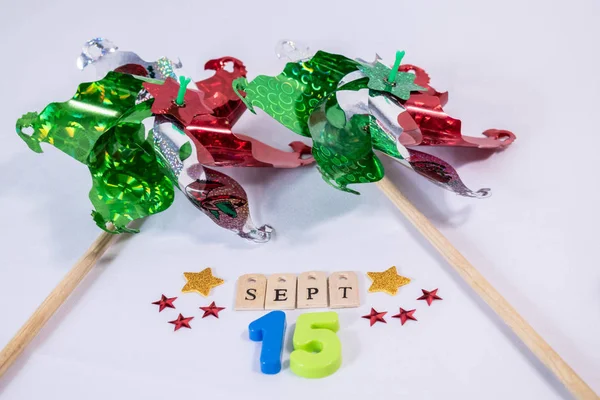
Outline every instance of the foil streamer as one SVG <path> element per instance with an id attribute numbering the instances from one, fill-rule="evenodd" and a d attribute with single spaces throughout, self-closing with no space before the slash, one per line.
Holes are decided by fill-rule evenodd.
<path id="1" fill-rule="evenodd" d="M 356 115 L 371 115 L 371 123 L 368 130 L 371 136 L 369 141 L 373 149 L 390 157 L 428 179 L 439 186 L 463 196 L 479 198 L 487 197 L 490 193 L 490 189 L 471 190 L 463 183 L 455 169 L 443 160 L 428 154 L 409 149 L 402 145 L 403 131 L 397 120 L 397 116 L 405 111 L 404 106 L 393 96 L 389 92 L 364 89 L 361 73 L 351 73 L 343 79 L 336 94 L 329 99 L 328 104 L 337 101 L 347 118 Z M 346 146 L 356 146 L 356 140 L 351 140 L 347 137 L 338 136 L 337 141 L 346 142 Z M 408 137 L 414 141 L 408 144 L 415 144 L 421 136 L 413 134 Z M 375 177 L 369 176 L 367 178 L 380 180 Z M 360 165 L 365 165 L 363 160 Z M 366 147 L 366 143 L 361 146 Z"/>
<path id="2" fill-rule="evenodd" d="M 97 142 L 88 160 L 88 165 L 92 178 L 93 185 L 89 197 L 96 211 L 92 212 L 93 218 L 99 227 L 106 229 L 109 222 L 114 226 L 115 232 L 138 232 L 126 227 L 130 222 L 165 210 L 172 204 L 174 197 L 173 182 L 164 174 L 154 151 L 154 144 L 151 138 L 146 138 L 143 123 L 121 123 L 107 131 Z"/>
<path id="3" fill-rule="evenodd" d="M 296 133 L 309 137 L 311 136 L 308 124 L 308 120 L 311 114 L 320 106 L 321 102 L 337 89 L 338 84 L 342 78 L 351 72 L 358 70 L 359 63 L 343 56 L 319 51 L 309 60 L 305 61 L 288 63 L 280 75 L 273 77 L 262 75 L 257 76 L 252 82 L 248 83 L 243 77 L 234 81 L 234 88 L 252 112 L 254 107 L 259 107 L 276 120 Z M 241 91 L 245 92 L 245 96 L 241 95 Z"/>
<path id="4" fill-rule="evenodd" d="M 199 90 L 190 89 L 186 90 L 183 108 L 174 103 L 180 85 L 169 77 L 163 84 L 144 83 L 144 87 L 148 90 L 155 100 L 152 110 L 154 114 L 169 115 L 179 122 L 186 134 L 194 140 L 198 153 L 198 161 L 205 165 L 224 166 L 293 168 L 313 163 L 312 157 L 305 157 L 311 150 L 301 142 L 291 142 L 292 152 L 282 151 L 250 137 L 232 132 L 231 128 L 247 107 L 233 91 L 232 83 L 235 79 L 245 76 L 246 70 L 242 62 L 232 57 L 224 57 L 206 62 L 205 68 L 216 71 L 213 77 L 195 83 Z M 226 69 L 227 63 L 232 65 L 232 72 Z"/>
<path id="5" fill-rule="evenodd" d="M 415 74 L 415 81 L 427 89 L 426 93 L 412 94 L 404 104 L 408 114 L 398 118 L 399 123 L 407 129 L 414 129 L 415 125 L 419 129 L 423 140 L 415 145 L 455 146 L 484 148 L 490 149 L 507 147 L 517 138 L 511 131 L 490 129 L 483 132 L 484 137 L 470 137 L 461 135 L 461 121 L 450 116 L 444 112 L 442 108 L 448 100 L 448 92 L 440 93 L 429 85 L 430 79 L 428 74 L 421 68 L 411 65 L 401 65 L 399 70 L 405 72 L 411 72 Z"/>
<path id="6" fill-rule="evenodd" d="M 125 51 L 120 51 L 116 45 L 107 39 L 101 38 L 95 38 L 90 40 L 83 46 L 82 51 L 77 60 L 77 67 L 82 70 L 89 65 L 94 65 L 98 76 L 103 76 L 109 72 L 113 71 L 142 76 L 162 80 L 164 80 L 169 77 L 177 79 L 176 70 L 182 67 L 181 61 L 175 62 L 164 57 L 154 62 L 148 62 L 139 57 L 136 53 Z"/>
<path id="7" fill-rule="evenodd" d="M 265 242 L 270 239 L 272 228 L 267 225 L 258 227 L 252 222 L 249 211 L 249 203 L 246 192 L 235 180 L 220 172 L 204 167 L 198 156 L 203 152 L 196 149 L 196 143 L 185 134 L 183 128 L 175 121 L 165 116 L 157 116 L 154 123 L 153 134 L 155 144 L 163 161 L 162 165 L 170 170 L 164 174 L 172 176 L 179 188 L 193 205 L 212 219 L 217 225 L 234 232 L 241 237 L 257 242 Z M 188 152 L 181 152 L 186 147 L 190 147 Z"/>
<path id="8" fill-rule="evenodd" d="M 189 200 L 200 210 L 211 217 L 214 222 L 220 226 L 233 231 L 239 236 L 260 243 L 266 242 L 270 240 L 273 229 L 269 224 L 258 227 L 254 225 L 250 217 L 247 196 L 243 188 L 233 179 L 223 173 L 198 165 L 187 172 L 191 176 L 195 176 L 197 180 L 185 187 L 185 193 Z"/>
<path id="9" fill-rule="evenodd" d="M 286 59 L 292 62 L 304 61 L 310 59 L 314 54 L 307 45 L 295 41 L 287 40 L 282 40 L 278 42 L 275 48 L 276 54 L 279 59 Z"/>
<path id="10" fill-rule="evenodd" d="M 441 104 L 447 100 L 447 93 L 439 93 L 429 85 L 429 78 L 423 70 L 413 67 L 399 66 L 397 74 L 390 74 L 391 70 L 382 63 L 378 57 L 371 63 L 360 60 L 355 61 L 342 56 L 319 51 L 309 60 L 305 56 L 308 52 L 293 49 L 284 51 L 286 57 L 292 59 L 280 75 L 271 77 L 260 75 L 251 82 L 239 77 L 233 84 L 234 89 L 253 113 L 255 107 L 260 108 L 279 122 L 295 132 L 313 138 L 313 154 L 323 178 L 338 189 L 358 194 L 353 190 L 347 188 L 348 184 L 374 182 L 383 177 L 384 171 L 375 151 L 391 157 L 438 185 L 463 196 L 480 198 L 489 195 L 489 189 L 471 190 L 464 185 L 454 168 L 439 158 L 406 148 L 423 144 L 468 145 L 486 148 L 505 146 L 514 140 L 514 135 L 508 131 L 492 130 L 486 131 L 487 138 L 469 138 L 460 136 L 460 121 L 451 119 L 441 109 Z M 404 53 L 399 53 L 396 66 Z"/>
<path id="11" fill-rule="evenodd" d="M 17 121 L 17 132 L 33 151 L 42 152 L 40 142 L 48 142 L 88 167 L 93 178 L 90 199 L 94 207 L 92 217 L 99 227 L 112 233 L 133 232 L 127 226 L 131 221 L 157 213 L 169 207 L 173 200 L 173 183 L 163 172 L 155 154 L 153 141 L 146 138 L 142 121 L 151 116 L 152 101 L 137 104 L 137 98 L 143 82 L 130 75 L 110 72 L 100 81 L 81 84 L 73 98 L 67 102 L 50 104 L 39 114 L 30 112 Z M 28 127 L 34 130 L 30 135 L 23 131 Z"/>
<path id="12" fill-rule="evenodd" d="M 435 156 L 422 152 L 411 149 L 408 149 L 410 155 L 409 160 L 410 167 L 416 172 L 439 186 L 452 191 L 462 196 L 478 198 L 484 198 L 491 195 L 491 189 L 485 188 L 474 191 L 465 186 L 455 169 L 451 165 Z"/>
<path id="13" fill-rule="evenodd" d="M 175 118 L 183 124 L 186 125 L 192 121 L 196 115 L 209 113 L 212 111 L 204 104 L 204 93 L 197 90 L 185 90 L 184 103 L 181 107 L 175 102 L 180 88 L 180 84 L 172 78 L 167 78 L 164 82 L 158 84 L 147 82 L 144 83 L 144 87 L 151 95 L 154 99 L 154 103 L 152 107 L 153 114 L 158 115 L 169 115 Z"/>
<path id="14" fill-rule="evenodd" d="M 234 125 L 247 108 L 233 90 L 232 83 L 235 79 L 246 76 L 247 72 L 245 65 L 239 60 L 233 57 L 224 57 L 210 60 L 205 64 L 204 69 L 214 71 L 214 75 L 201 81 L 196 82 L 197 88 L 207 94 L 204 100 L 207 106 L 216 118 L 224 118 L 230 125 Z M 231 72 L 226 68 L 231 67 Z"/>
<path id="15" fill-rule="evenodd" d="M 354 114 L 348 121 L 343 115 L 341 119 L 342 123 L 331 123 L 327 117 L 327 103 L 323 102 L 320 108 L 312 113 L 309 120 L 309 124 L 313 141 L 313 154 L 324 180 L 340 190 L 356 194 L 359 193 L 346 187 L 350 184 L 374 182 L 380 180 L 384 174 L 383 166 L 373 152 L 371 133 L 372 117 L 367 114 Z"/>
<path id="16" fill-rule="evenodd" d="M 42 153 L 40 142 L 47 142 L 79 161 L 85 163 L 96 141 L 130 111 L 134 110 L 137 96 L 141 89 L 143 82 L 132 76 L 111 72 L 104 78 L 95 82 L 84 83 L 79 86 L 76 93 L 71 100 L 61 103 L 52 103 L 45 107 L 41 113 L 31 112 L 26 114 L 17 121 L 16 128 L 19 135 L 34 152 Z M 33 133 L 26 133 L 24 128 L 33 128 Z"/>
<path id="17" fill-rule="evenodd" d="M 50 143 L 89 167 L 92 178 L 91 201 L 94 207 L 92 217 L 101 228 L 113 233 L 134 232 L 127 226 L 131 221 L 163 211 L 172 204 L 175 184 L 194 205 L 219 225 L 235 232 L 240 236 L 258 242 L 268 241 L 273 229 L 267 225 L 256 227 L 250 218 L 247 195 L 241 186 L 230 177 L 204 166 L 256 166 L 291 168 L 312 163 L 309 147 L 300 142 L 291 142 L 292 152 L 279 150 L 244 135 L 234 134 L 230 129 L 246 109 L 244 102 L 235 94 L 232 81 L 246 75 L 246 68 L 240 60 L 232 57 L 224 57 L 208 61 L 204 69 L 215 71 L 212 77 L 189 83 L 181 93 L 182 97 L 176 101 L 181 90 L 178 79 L 190 82 L 182 73 L 181 63 L 162 58 L 153 62 L 147 62 L 135 53 L 121 51 L 111 41 L 97 37 L 86 43 L 77 61 L 80 70 L 93 65 L 101 79 L 95 82 L 81 84 L 75 96 L 67 102 L 50 104 L 40 113 L 27 113 L 17 121 L 17 132 L 33 151 L 42 152 L 41 142 Z M 142 120 L 155 116 L 154 129 L 146 134 Z"/>

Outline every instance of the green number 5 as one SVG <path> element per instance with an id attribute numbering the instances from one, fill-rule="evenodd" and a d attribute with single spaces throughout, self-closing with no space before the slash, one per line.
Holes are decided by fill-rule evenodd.
<path id="1" fill-rule="evenodd" d="M 303 314 L 298 317 L 293 338 L 293 345 L 295 350 L 290 354 L 290 368 L 296 375 L 308 378 L 321 378 L 333 374 L 341 366 L 341 343 L 336 333 L 339 329 L 338 313 L 334 312 L 316 312 Z"/>

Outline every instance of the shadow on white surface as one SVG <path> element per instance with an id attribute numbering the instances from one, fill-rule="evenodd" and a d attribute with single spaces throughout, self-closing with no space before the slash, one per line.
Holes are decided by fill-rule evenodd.
<path id="1" fill-rule="evenodd" d="M 346 309 L 344 313 L 339 313 L 340 322 L 340 326 L 345 328 L 340 330 L 337 334 L 342 344 L 342 364 L 341 369 L 347 368 L 357 361 L 361 352 L 362 344 L 357 330 L 351 328 L 356 326 L 357 321 L 362 322 L 359 313 L 356 309 Z"/>
<path id="2" fill-rule="evenodd" d="M 295 322 L 288 325 L 286 331 L 283 355 L 282 356 L 282 371 L 290 369 L 290 355 L 294 350 L 293 342 L 293 338 L 296 326 Z"/>
<path id="3" fill-rule="evenodd" d="M 473 301 L 482 312 L 486 314 L 500 332 L 510 341 L 511 345 L 519 351 L 561 398 L 568 399 L 572 398 L 571 394 L 555 376 L 529 349 L 490 307 L 473 290 L 467 283 L 458 276 L 441 255 L 432 249 L 432 245 L 409 223 L 389 201 L 390 213 L 394 214 L 400 223 L 404 225 L 421 247 L 425 248 L 437 261 L 442 268 Z M 433 203 L 430 196 L 426 196 L 427 191 L 422 191 L 406 182 L 400 182 L 398 169 L 386 168 L 386 175 L 400 188 L 402 192 L 423 214 L 437 225 L 459 227 L 460 223 L 450 223 L 449 219 L 455 217 L 443 201 Z M 519 304 L 531 304 L 525 296 L 519 296 L 517 290 L 508 290 L 514 303 Z M 463 157 L 456 158 L 467 162 L 475 160 L 470 151 L 465 151 Z M 472 205 L 460 212 L 467 218 Z M 504 288 L 512 286 L 505 280 L 502 285 Z M 443 192 L 443 189 L 433 187 L 428 193 L 432 193 L 436 189 Z M 461 161 L 452 163 L 456 168 Z M 486 201 L 474 199 L 472 201 Z M 537 319 L 541 319 L 538 312 Z M 552 336 L 557 336 L 555 331 Z M 516 295 L 519 299 L 513 299 Z M 581 363 L 583 359 L 577 361 Z M 534 308 L 530 306 L 525 308 Z"/>
<path id="4" fill-rule="evenodd" d="M 36 154 L 30 151 L 24 143 L 20 143 L 22 150 L 12 154 L 7 162 L 0 164 L 0 170 L 11 172 L 0 174 L 0 185 L 3 189 L 3 195 L 13 195 L 24 200 L 27 205 L 32 204 L 31 212 L 35 214 L 34 220 L 39 222 L 39 227 L 49 226 L 53 230 L 46 234 L 54 241 L 51 245 L 55 254 L 60 260 L 69 259 L 73 248 L 87 248 L 91 242 L 85 234 L 74 234 L 73 231 L 79 229 L 82 225 L 81 221 L 84 217 L 90 219 L 91 203 L 86 204 L 87 194 L 91 185 L 91 176 L 86 185 L 81 183 L 81 174 L 89 174 L 87 167 L 70 158 L 58 150 L 48 145 L 43 146 L 44 154 Z M 31 229 L 36 227 L 15 227 L 18 228 Z M 84 196 L 84 202 L 77 197 Z M 68 240 L 64 240 L 65 235 L 69 236 Z M 49 167 L 43 167 L 47 162 Z M 92 220 L 90 227 L 94 224 Z"/>
<path id="5" fill-rule="evenodd" d="M 0 380 L 0 398 L 3 393 L 15 379 L 26 365 L 30 358 L 34 356 L 44 357 L 44 354 L 40 352 L 46 342 L 69 315 L 73 309 L 77 307 L 83 297 L 91 288 L 112 262 L 119 252 L 127 243 L 131 236 L 126 234 L 121 236 L 98 262 L 57 311 L 42 328 L 38 334 L 18 357 L 10 368 Z M 138 229 L 141 224 L 139 220 L 133 227 Z"/>

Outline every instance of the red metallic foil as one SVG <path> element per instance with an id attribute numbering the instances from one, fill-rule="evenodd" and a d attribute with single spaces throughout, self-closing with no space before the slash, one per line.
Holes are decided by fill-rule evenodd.
<path id="1" fill-rule="evenodd" d="M 486 188 L 479 189 L 475 192 L 468 188 L 462 181 L 456 170 L 449 164 L 443 160 L 430 154 L 418 151 L 412 149 L 408 149 L 409 155 L 409 162 L 414 171 L 440 186 L 463 196 L 481 198 L 486 197 L 490 195 L 490 189 Z"/>
<path id="2" fill-rule="evenodd" d="M 205 65 L 205 69 L 214 70 L 215 74 L 210 78 L 196 82 L 197 87 L 205 93 L 204 102 L 213 112 L 197 115 L 190 123 L 185 125 L 185 132 L 195 141 L 199 158 L 205 165 L 222 166 L 263 167 L 292 168 L 309 164 L 314 161 L 310 153 L 310 148 L 301 142 L 294 142 L 290 144 L 293 152 L 282 151 L 250 137 L 232 132 L 231 128 L 247 108 L 233 90 L 232 85 L 233 80 L 246 76 L 246 68 L 240 60 L 232 57 L 224 57 L 208 61 Z M 211 155 L 213 161 L 206 159 L 206 152 Z M 232 72 L 225 69 L 229 63 L 232 67 Z"/>
<path id="3" fill-rule="evenodd" d="M 213 111 L 203 102 L 204 93 L 194 90 L 186 90 L 185 92 L 183 105 L 177 105 L 175 102 L 180 87 L 179 83 L 172 78 L 167 78 L 163 84 L 157 84 L 146 82 L 143 84 L 145 89 L 154 97 L 154 102 L 151 109 L 153 114 L 162 115 L 169 115 L 175 118 L 184 125 L 188 124 L 193 120 L 196 115 L 203 114 L 207 114 Z"/>
<path id="4" fill-rule="evenodd" d="M 232 57 L 225 57 L 208 61 L 205 65 L 205 69 L 216 71 L 214 75 L 204 80 L 196 82 L 197 90 L 190 89 L 186 91 L 183 106 L 178 106 L 175 102 L 180 85 L 171 77 L 162 84 L 145 83 L 144 86 L 155 99 L 152 109 L 153 114 L 170 115 L 181 123 L 186 134 L 195 142 L 198 159 L 203 165 L 214 166 L 263 167 L 292 168 L 312 163 L 311 148 L 298 141 L 291 143 L 292 153 L 277 149 L 248 136 L 233 133 L 231 129 L 246 109 L 245 105 L 233 90 L 232 82 L 237 78 L 246 76 L 246 68 L 240 60 Z M 124 72 L 137 71 L 134 66 L 128 65 Z M 229 63 L 232 67 L 231 72 L 226 69 Z"/>
<path id="5" fill-rule="evenodd" d="M 246 76 L 247 71 L 243 63 L 239 60 L 233 57 L 224 57 L 210 60 L 204 66 L 205 70 L 212 70 L 216 73 L 211 77 L 201 81 L 196 82 L 196 86 L 202 91 L 206 93 L 205 101 L 207 106 L 212 110 L 212 115 L 217 118 L 226 118 L 231 125 L 235 124 L 246 109 L 245 105 L 233 90 L 232 83 L 235 79 Z M 231 72 L 226 69 L 229 65 L 233 68 Z"/>
<path id="6" fill-rule="evenodd" d="M 415 83 L 427 89 L 427 91 L 420 93 L 413 93 L 404 104 L 407 111 L 398 116 L 398 122 L 403 128 L 409 137 L 401 137 L 401 143 L 408 145 L 422 145 L 455 146 L 485 148 L 490 149 L 507 147 L 517 138 L 512 132 L 504 130 L 490 129 L 483 132 L 484 137 L 470 137 L 461 135 L 461 121 L 450 116 L 443 111 L 443 106 L 448 102 L 448 92 L 440 93 L 429 85 L 430 79 L 428 74 L 421 68 L 407 64 L 400 66 L 399 70 L 403 72 L 411 72 L 416 75 Z M 422 138 L 420 142 L 415 144 L 414 140 L 420 134 Z"/>
<path id="7" fill-rule="evenodd" d="M 185 189 L 186 196 L 198 209 L 210 217 L 216 224 L 227 229 L 236 231 L 241 237 L 248 233 L 247 223 L 251 223 L 250 218 L 247 194 L 238 182 L 226 175 L 218 171 L 198 165 L 198 172 L 187 171 L 193 175 L 203 172 L 206 179 L 196 181 L 188 185 Z"/>

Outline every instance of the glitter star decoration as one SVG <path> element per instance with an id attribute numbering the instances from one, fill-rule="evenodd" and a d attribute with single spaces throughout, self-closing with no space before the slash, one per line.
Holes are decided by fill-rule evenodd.
<path id="1" fill-rule="evenodd" d="M 184 275 L 187 281 L 184 287 L 182 288 L 182 292 L 186 293 L 191 292 L 197 292 L 202 295 L 206 297 L 209 295 L 211 289 L 224 283 L 224 280 L 216 277 L 212 275 L 211 268 L 207 268 L 197 273 L 189 272 L 185 272 Z"/>
<path id="2" fill-rule="evenodd" d="M 404 325 L 407 320 L 411 320 L 416 321 L 418 320 L 412 315 L 414 314 L 416 310 L 415 309 L 411 310 L 405 310 L 402 308 L 399 309 L 399 314 L 393 315 L 392 318 L 399 318 L 401 322 L 401 325 Z"/>
<path id="3" fill-rule="evenodd" d="M 168 323 L 175 325 L 174 330 L 175 331 L 176 331 L 183 327 L 190 329 L 191 329 L 191 327 L 189 323 L 194 317 L 185 317 L 181 314 L 180 313 L 177 319 L 172 321 L 168 321 Z"/>
<path id="4" fill-rule="evenodd" d="M 217 318 L 219 318 L 219 317 L 218 313 L 222 310 L 226 308 L 224 307 L 218 307 L 216 306 L 214 301 L 207 307 L 199 307 L 204 313 L 202 317 L 203 318 L 204 318 L 211 315 Z"/>
<path id="5" fill-rule="evenodd" d="M 411 279 L 398 275 L 395 265 L 387 270 L 382 272 L 367 272 L 368 276 L 373 282 L 369 288 L 368 292 L 384 292 L 392 295 L 396 295 L 399 287 L 409 284 Z"/>
<path id="6" fill-rule="evenodd" d="M 175 309 L 175 307 L 173 303 L 177 298 L 178 297 L 168 298 L 163 294 L 162 293 L 161 298 L 161 299 L 157 301 L 152 303 L 154 305 L 158 305 L 159 307 L 159 312 L 163 311 L 166 308 L 171 308 Z"/>
<path id="7" fill-rule="evenodd" d="M 371 308 L 371 310 L 370 314 L 362 316 L 362 318 L 369 319 L 370 321 L 370 326 L 373 326 L 376 322 L 380 322 L 387 323 L 383 317 L 388 312 L 378 312 L 373 308 Z"/>
<path id="8" fill-rule="evenodd" d="M 426 300 L 429 306 L 431 305 L 434 300 L 443 300 L 442 298 L 437 295 L 437 293 L 438 289 L 436 288 L 435 290 L 429 291 L 422 289 L 423 295 L 416 300 Z"/>

